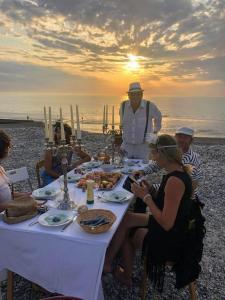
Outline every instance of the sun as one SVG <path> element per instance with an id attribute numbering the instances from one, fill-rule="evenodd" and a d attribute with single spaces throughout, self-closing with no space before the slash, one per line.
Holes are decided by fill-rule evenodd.
<path id="1" fill-rule="evenodd" d="M 127 69 L 131 71 L 135 71 L 140 69 L 140 66 L 138 62 L 138 57 L 132 54 L 128 54 L 128 58 L 129 60 L 126 66 Z"/>

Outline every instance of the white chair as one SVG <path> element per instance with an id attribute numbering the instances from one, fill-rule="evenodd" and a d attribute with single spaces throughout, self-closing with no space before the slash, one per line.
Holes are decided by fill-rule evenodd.
<path id="1" fill-rule="evenodd" d="M 27 169 L 26 167 L 22 167 L 20 168 L 6 171 L 6 173 L 9 178 L 10 182 L 12 185 L 18 182 L 23 181 L 27 181 L 32 192 L 33 189 L 32 186 Z"/>

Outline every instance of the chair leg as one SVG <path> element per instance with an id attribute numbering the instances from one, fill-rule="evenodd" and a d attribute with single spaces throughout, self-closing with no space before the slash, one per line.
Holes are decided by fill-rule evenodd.
<path id="1" fill-rule="evenodd" d="M 0 281 L 0 300 L 2 300 L 2 291 L 1 293 L 2 285 Z"/>
<path id="2" fill-rule="evenodd" d="M 13 281 L 14 273 L 10 271 L 8 271 L 8 275 L 7 286 L 7 300 L 13 300 L 13 286 L 14 288 Z"/>
<path id="3" fill-rule="evenodd" d="M 189 288 L 190 298 L 192 300 L 197 300 L 196 286 L 196 282 L 194 282 L 196 281 L 192 282 L 189 284 Z"/>
<path id="4" fill-rule="evenodd" d="M 147 260 L 145 256 L 144 259 L 144 266 L 142 279 L 141 286 L 140 296 L 141 300 L 145 300 L 146 299 L 147 289 L 147 273 L 146 260 Z"/>

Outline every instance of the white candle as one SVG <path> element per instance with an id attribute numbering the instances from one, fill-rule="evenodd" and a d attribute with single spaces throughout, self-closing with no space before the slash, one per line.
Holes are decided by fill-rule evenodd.
<path id="1" fill-rule="evenodd" d="M 114 127 L 114 105 L 112 108 L 112 127 Z"/>
<path id="2" fill-rule="evenodd" d="M 46 107 L 44 107 L 44 118 L 45 132 L 45 138 L 47 139 L 49 137 L 48 134 L 48 129 L 47 118 Z"/>
<path id="3" fill-rule="evenodd" d="M 122 113 L 122 105 L 119 112 L 120 116 L 120 128 L 122 128 L 122 122 L 123 124 L 122 116 L 123 118 Z"/>
<path id="4" fill-rule="evenodd" d="M 77 139 L 80 140 L 81 140 L 81 134 L 80 127 L 79 114 L 78 105 L 76 105 L 76 114 L 77 128 Z"/>
<path id="5" fill-rule="evenodd" d="M 71 119 L 71 124 L 72 132 L 72 136 L 75 136 L 74 119 L 73 116 L 73 109 L 72 105 L 70 105 Z"/>
<path id="6" fill-rule="evenodd" d="M 104 104 L 103 117 L 103 128 L 105 125 L 105 106 Z"/>
<path id="7" fill-rule="evenodd" d="M 65 134 L 63 121 L 62 110 L 60 107 L 60 122 L 61 136 L 61 140 L 65 141 Z"/>
<path id="8" fill-rule="evenodd" d="M 49 107 L 49 142 L 53 142 L 53 138 L 52 125 L 52 118 L 51 111 L 51 107 Z"/>
<path id="9" fill-rule="evenodd" d="M 105 121 L 107 127 L 108 124 L 108 105 L 106 105 L 106 114 Z"/>

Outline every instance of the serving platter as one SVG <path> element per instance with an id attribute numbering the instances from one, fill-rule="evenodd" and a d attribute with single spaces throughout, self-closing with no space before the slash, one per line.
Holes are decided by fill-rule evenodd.
<path id="1" fill-rule="evenodd" d="M 118 184 L 122 177 L 123 176 L 122 173 L 118 172 L 105 172 L 98 171 L 94 172 L 91 172 L 87 174 L 81 179 L 78 181 L 77 186 L 79 188 L 86 188 L 87 186 L 87 180 L 93 180 L 95 183 L 95 187 L 99 189 L 100 190 L 105 190 L 105 191 L 109 190 L 113 190 L 117 184 Z"/>

